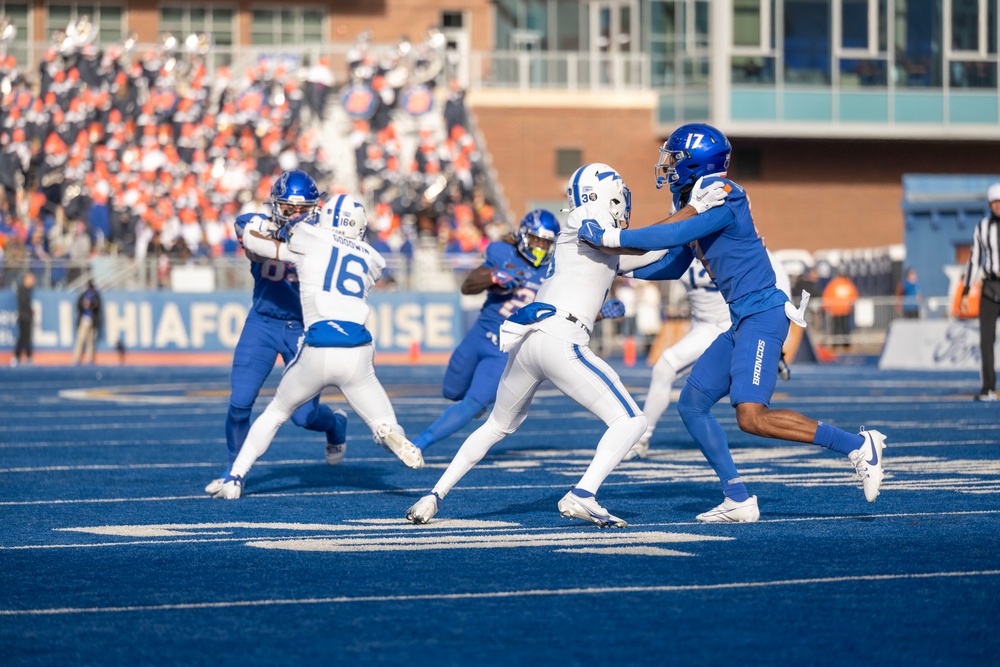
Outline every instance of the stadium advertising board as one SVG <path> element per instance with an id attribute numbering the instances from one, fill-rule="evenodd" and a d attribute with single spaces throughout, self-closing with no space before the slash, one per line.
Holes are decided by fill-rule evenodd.
<path id="1" fill-rule="evenodd" d="M 228 352 L 235 347 L 250 305 L 248 294 L 241 292 L 217 292 L 213 294 L 184 294 L 144 291 L 110 291 L 102 293 L 103 321 L 98 347 L 114 348 L 120 339 L 129 351 L 170 352 Z M 369 298 L 371 312 L 367 323 L 379 352 L 406 352 L 414 341 L 426 352 L 450 352 L 464 333 L 464 322 L 458 295 L 447 293 L 373 292 Z M 40 351 L 69 351 L 74 346 L 76 295 L 64 292 L 35 290 L 34 348 Z M 15 296 L 13 292 L 0 293 L 0 349 L 11 350 L 17 333 Z"/>

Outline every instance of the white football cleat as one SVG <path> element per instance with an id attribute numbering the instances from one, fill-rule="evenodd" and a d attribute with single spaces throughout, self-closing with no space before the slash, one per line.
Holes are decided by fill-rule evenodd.
<path id="1" fill-rule="evenodd" d="M 631 448 L 622 459 L 624 461 L 628 461 L 640 458 L 644 458 L 647 456 L 649 449 L 649 442 L 651 438 L 651 434 L 644 434 Z"/>
<path id="2" fill-rule="evenodd" d="M 595 498 L 583 498 L 570 491 L 559 501 L 558 506 L 561 515 L 571 518 L 577 518 L 592 522 L 603 528 L 615 527 L 624 528 L 628 525 L 625 521 L 612 515 L 608 511 L 598 504 Z"/>
<path id="3" fill-rule="evenodd" d="M 408 509 L 405 516 L 407 520 L 415 524 L 427 524 L 429 520 L 435 516 L 439 508 L 439 497 L 433 492 L 424 496 Z"/>
<path id="4" fill-rule="evenodd" d="M 422 467 L 424 463 L 421 451 L 400 433 L 389 426 L 384 424 L 377 428 L 375 441 L 385 449 L 395 455 L 408 467 L 412 469 L 417 469 Z"/>
<path id="5" fill-rule="evenodd" d="M 866 499 L 870 502 L 874 502 L 879 494 L 881 485 L 884 475 L 884 458 L 883 454 L 886 436 L 876 430 L 866 431 L 862 428 L 860 433 L 864 438 L 864 442 L 860 448 L 852 452 L 847 456 L 855 467 L 858 475 L 863 481 L 863 486 Z"/>
<path id="6" fill-rule="evenodd" d="M 760 514 L 756 496 L 752 496 L 745 501 L 737 502 L 727 497 L 723 503 L 712 509 L 696 516 L 697 521 L 705 523 L 748 523 L 758 521 Z"/>
<path id="7" fill-rule="evenodd" d="M 242 494 L 242 490 L 244 486 L 245 478 L 242 476 L 227 475 L 221 488 L 217 493 L 213 494 L 213 497 L 230 500 L 239 499 Z"/>

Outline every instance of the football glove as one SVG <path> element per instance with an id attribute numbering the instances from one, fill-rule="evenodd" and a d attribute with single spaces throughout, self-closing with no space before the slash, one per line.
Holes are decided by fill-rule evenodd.
<path id="1" fill-rule="evenodd" d="M 619 247 L 620 230 L 616 229 L 604 229 L 596 220 L 590 219 L 584 220 L 578 233 L 578 238 L 592 246 L 599 247 L 615 248 Z"/>
<path id="2" fill-rule="evenodd" d="M 626 311 L 624 303 L 620 299 L 612 298 L 606 301 L 601 308 L 600 313 L 603 319 L 616 319 L 624 316 Z"/>
<path id="3" fill-rule="evenodd" d="M 722 181 L 715 181 L 703 188 L 702 184 L 704 177 L 701 177 L 695 184 L 688 203 L 700 214 L 723 203 L 732 187 Z"/>
<path id="4" fill-rule="evenodd" d="M 506 290 L 511 290 L 520 285 L 520 278 L 512 273 L 500 268 L 495 268 L 489 274 L 494 285 Z"/>

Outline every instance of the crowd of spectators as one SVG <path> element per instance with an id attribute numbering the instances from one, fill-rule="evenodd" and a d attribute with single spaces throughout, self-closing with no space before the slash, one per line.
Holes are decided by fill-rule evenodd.
<path id="1" fill-rule="evenodd" d="M 354 151 L 359 190 L 374 205 L 374 244 L 385 252 L 408 252 L 416 241 L 431 242 L 456 259 L 453 263 L 460 270 L 477 264 L 486 245 L 510 230 L 508 221 L 501 219 L 489 196 L 484 156 L 472 132 L 463 88 L 455 78 L 447 76 L 448 63 L 441 36 L 431 30 L 426 41 L 414 46 L 404 37 L 393 50 L 379 54 L 372 52 L 363 36 L 348 56 L 350 82 L 343 92 L 344 104 L 354 124 L 348 140 Z M 446 96 L 435 93 L 439 80 L 447 81 L 448 89 L 444 105 L 437 106 L 435 101 Z"/>
<path id="2" fill-rule="evenodd" d="M 91 254 L 113 252 L 138 259 L 162 254 L 171 258 L 209 257 L 238 252 L 231 222 L 245 208 L 266 200 L 273 177 L 285 169 L 304 169 L 322 181 L 330 179 L 319 138 L 319 116 L 313 102 L 318 84 L 279 62 L 263 61 L 239 74 L 221 66 L 211 78 L 200 55 L 159 49 L 135 56 L 117 47 L 104 50 L 89 44 L 66 55 L 50 47 L 34 77 L 20 71 L 10 55 L 0 65 L 0 78 L 8 81 L 0 100 L 0 250 L 5 266 L 47 271 L 52 285 L 72 281 L 72 268 L 82 266 Z"/>
<path id="3" fill-rule="evenodd" d="M 141 260 L 155 256 L 163 267 L 174 261 L 239 253 L 231 222 L 243 211 L 263 210 L 274 177 L 287 169 L 301 169 L 315 176 L 322 189 L 339 190 L 322 145 L 320 132 L 328 93 L 334 89 L 334 76 L 324 59 L 304 68 L 285 60 L 264 60 L 240 73 L 221 66 L 210 74 L 201 54 L 163 48 L 134 54 L 118 46 L 102 49 L 90 43 L 68 52 L 48 48 L 37 72 L 22 72 L 11 55 L 0 60 L 0 80 L 6 80 L 0 99 L 0 284 L 7 284 L 28 267 L 57 287 L 81 276 L 93 254 L 113 253 Z M 410 49 L 405 38 L 395 49 L 376 55 L 363 38 L 351 53 L 344 101 L 354 127 L 347 140 L 355 153 L 359 194 L 371 204 L 372 241 L 386 253 L 408 253 L 417 239 L 431 237 L 447 252 L 475 254 L 509 228 L 488 200 L 482 154 L 470 130 L 462 87 L 450 80 L 446 104 L 434 105 L 434 86 L 447 79 L 443 50 L 431 40 Z M 373 98 L 370 113 L 351 113 L 346 93 L 367 88 Z M 409 151 L 403 150 L 404 136 L 410 139 Z"/>

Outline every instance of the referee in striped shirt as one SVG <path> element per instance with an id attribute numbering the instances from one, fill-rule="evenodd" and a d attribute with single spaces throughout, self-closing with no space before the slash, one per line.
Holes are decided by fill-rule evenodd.
<path id="1" fill-rule="evenodd" d="M 969 261 L 966 267 L 963 286 L 963 307 L 977 269 L 981 266 L 984 272 L 979 309 L 982 389 L 974 398 L 981 401 L 997 401 L 994 350 L 997 318 L 1000 314 L 1000 224 L 1000 183 L 996 183 L 988 187 L 987 197 L 991 211 L 976 225 Z"/>

